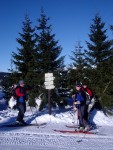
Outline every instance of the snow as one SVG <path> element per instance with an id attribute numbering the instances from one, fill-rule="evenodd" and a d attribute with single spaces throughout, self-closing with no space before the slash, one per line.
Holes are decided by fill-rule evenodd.
<path id="1" fill-rule="evenodd" d="M 47 109 L 45 109 L 40 112 L 38 111 L 38 107 L 35 107 L 37 108 L 27 106 L 27 110 L 25 114 L 24 118 L 27 123 L 39 123 L 37 124 L 43 123 L 47 123 L 47 124 L 40 126 L 13 127 L 8 128 L 6 127 L 0 127 L 0 150 L 15 150 L 13 149 L 20 150 L 69 150 L 79 150 L 103 150 L 101 149 L 108 150 L 113 150 L 113 116 L 105 115 L 102 111 L 94 110 L 92 114 L 91 115 L 91 121 L 96 124 L 97 128 L 91 131 L 94 132 L 98 132 L 98 134 L 93 135 L 79 134 L 75 134 L 63 133 L 55 132 L 54 129 L 65 130 L 75 130 L 72 128 L 67 128 L 66 125 L 71 125 L 76 124 L 78 123 L 76 115 L 76 112 L 69 106 L 68 106 L 64 109 L 65 108 L 60 109 L 56 108 L 57 109 L 52 109 L 52 115 L 49 115 Z M 10 123 L 15 121 L 17 116 L 18 111 L 7 107 L 6 102 L 3 98 L 1 101 L 0 99 L 0 126 L 4 124 L 10 124 Z"/>
<path id="2" fill-rule="evenodd" d="M 14 99 L 13 95 L 10 99 L 8 104 L 11 109 L 16 105 L 16 99 Z"/>

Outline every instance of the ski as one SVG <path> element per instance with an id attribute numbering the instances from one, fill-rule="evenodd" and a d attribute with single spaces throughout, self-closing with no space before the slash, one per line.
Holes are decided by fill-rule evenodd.
<path id="1" fill-rule="evenodd" d="M 5 127 L 22 127 L 33 126 L 37 126 L 38 127 L 46 125 L 48 123 L 44 123 L 32 124 L 23 124 L 15 123 L 11 123 L 13 124 L 1 125 L 0 128 Z"/>
<path id="2" fill-rule="evenodd" d="M 66 125 L 67 128 L 75 128 L 75 129 L 79 127 L 78 125 Z M 97 126 L 90 126 L 90 130 L 94 130 L 100 128 Z"/>
<path id="3" fill-rule="evenodd" d="M 66 127 L 71 128 L 78 128 L 80 126 L 76 125 L 66 125 Z"/>
<path id="4" fill-rule="evenodd" d="M 93 134 L 98 134 L 98 132 L 93 132 L 89 131 L 85 132 L 87 131 L 83 132 L 85 131 L 76 131 L 64 130 L 53 130 L 56 132 L 65 133 L 78 134 L 90 134 L 95 135 Z"/>

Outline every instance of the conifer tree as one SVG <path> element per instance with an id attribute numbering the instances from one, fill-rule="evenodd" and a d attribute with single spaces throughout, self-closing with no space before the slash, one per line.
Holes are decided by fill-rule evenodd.
<path id="1" fill-rule="evenodd" d="M 96 94 L 100 96 L 98 97 L 102 97 L 103 96 L 102 92 L 103 94 L 104 89 L 108 83 L 111 78 L 111 68 L 107 67 L 110 65 L 109 62 L 111 55 L 111 44 L 109 39 L 108 41 L 107 33 L 107 29 L 105 29 L 105 23 L 101 21 L 103 20 L 101 18 L 98 14 L 94 16 L 93 22 L 90 27 L 90 32 L 89 36 L 90 42 L 89 41 L 85 42 L 87 43 L 88 50 L 86 50 L 87 56 L 87 63 L 89 68 L 89 77 L 88 77 L 90 80 L 92 85 L 95 90 Z M 105 106 L 106 101 L 105 96 L 108 100 L 108 96 L 105 92 L 103 100 Z"/>
<path id="2" fill-rule="evenodd" d="M 62 56 L 60 56 L 62 50 L 61 46 L 58 45 L 58 41 L 56 40 L 55 39 L 55 34 L 52 34 L 52 26 L 50 25 L 48 25 L 49 18 L 47 18 L 42 9 L 41 11 L 41 16 L 39 20 L 38 18 L 38 25 L 36 26 L 37 32 L 36 36 L 37 38 L 37 44 L 38 42 L 37 48 L 37 52 L 40 59 L 40 61 L 38 61 L 38 67 L 40 68 L 41 72 L 45 73 L 48 72 L 53 72 L 58 69 L 60 68 L 60 69 L 64 67 L 64 57 Z"/>
<path id="3" fill-rule="evenodd" d="M 101 17 L 98 15 L 97 14 L 93 20 L 93 22 L 90 27 L 90 32 L 89 37 L 91 42 L 86 41 L 88 42 L 86 42 L 89 50 L 88 52 L 87 50 L 89 58 L 88 60 L 88 64 L 89 63 L 91 67 L 93 66 L 100 67 L 98 66 L 102 63 L 100 62 L 103 62 L 109 59 L 111 52 L 110 47 L 111 45 L 109 40 L 108 39 L 106 31 L 107 33 L 107 29 L 103 29 L 105 28 L 105 23 L 101 21 Z"/>
<path id="4" fill-rule="evenodd" d="M 37 47 L 37 53 L 38 57 L 37 62 L 38 68 L 41 76 L 40 77 L 40 82 L 41 84 L 44 83 L 44 74 L 49 72 L 54 74 L 55 78 L 56 81 L 57 79 L 56 75 L 57 70 L 62 69 L 63 69 L 64 65 L 64 56 L 61 56 L 62 49 L 60 45 L 58 45 L 58 40 L 55 39 L 55 34 L 52 34 L 52 27 L 48 22 L 50 19 L 46 17 L 45 13 L 44 12 L 42 8 L 41 13 L 41 15 L 39 19 L 37 21 L 36 31 Z M 54 93 L 54 94 L 51 94 L 51 97 L 55 97 L 55 93 L 55 92 L 54 91 L 50 93 Z M 47 101 L 47 97 L 45 100 Z M 52 99 L 54 100 L 56 98 Z M 45 101 L 44 104 L 46 103 Z M 56 85 L 55 86 L 56 88 Z"/>
<path id="5" fill-rule="evenodd" d="M 80 43 L 79 41 L 75 47 L 75 49 L 76 50 L 72 51 L 72 56 L 70 56 L 71 61 L 72 59 L 72 64 L 69 68 L 69 72 L 68 77 L 70 81 L 71 86 L 73 84 L 79 83 L 84 81 L 85 77 L 85 72 L 86 68 L 85 65 L 86 67 L 85 57 L 85 53 L 83 48 Z"/>
<path id="6" fill-rule="evenodd" d="M 16 39 L 19 45 L 21 45 L 17 48 L 17 52 L 13 52 L 12 55 L 13 62 L 15 66 L 17 72 L 20 73 L 21 78 L 32 84 L 31 82 L 31 78 L 35 75 L 36 69 L 36 63 L 37 57 L 36 59 L 37 54 L 35 48 L 36 44 L 36 40 L 34 34 L 35 34 L 34 31 L 35 31 L 34 28 L 31 27 L 32 22 L 30 20 L 27 14 L 25 17 L 25 21 L 23 21 L 23 24 L 22 33 L 19 33 L 20 37 Z"/>
<path id="7" fill-rule="evenodd" d="M 25 20 L 23 22 L 22 33 L 19 33 L 20 37 L 16 39 L 19 45 L 18 49 L 17 47 L 17 52 L 13 52 L 12 55 L 12 59 L 16 69 L 17 70 L 12 72 L 14 77 L 16 72 L 16 75 L 18 75 L 16 80 L 22 79 L 26 82 L 26 86 L 32 87 L 29 89 L 31 89 L 29 95 L 29 104 L 33 106 L 35 106 L 35 99 L 38 95 L 38 89 L 39 87 L 37 86 L 38 84 L 37 65 L 37 56 L 36 45 L 35 28 L 32 27 L 32 23 L 29 18 L 27 14 L 25 17 Z"/>

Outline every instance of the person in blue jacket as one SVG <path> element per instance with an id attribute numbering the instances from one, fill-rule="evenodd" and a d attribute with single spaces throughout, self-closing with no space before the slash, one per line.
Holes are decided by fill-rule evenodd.
<path id="1" fill-rule="evenodd" d="M 78 130 L 89 131 L 88 115 L 87 108 L 88 110 L 88 108 L 86 104 L 86 95 L 84 91 L 82 90 L 82 86 L 79 84 L 75 85 L 75 87 L 76 91 L 74 95 L 71 96 L 74 98 L 74 106 L 76 107 L 78 120 L 79 120 L 79 126 Z"/>

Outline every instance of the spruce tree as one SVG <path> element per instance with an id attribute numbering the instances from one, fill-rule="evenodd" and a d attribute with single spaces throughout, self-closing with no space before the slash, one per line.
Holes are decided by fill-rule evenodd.
<path id="1" fill-rule="evenodd" d="M 20 37 L 16 39 L 19 45 L 21 45 L 17 48 L 17 52 L 13 52 L 12 55 L 13 62 L 15 66 L 17 72 L 20 73 L 21 78 L 25 80 L 30 83 L 31 83 L 31 79 L 34 74 L 36 70 L 36 54 L 37 56 L 35 48 L 36 44 L 36 40 L 34 36 L 35 32 L 34 34 L 35 29 L 31 27 L 32 22 L 30 20 L 27 14 L 25 17 L 25 21 L 23 21 L 23 24 L 22 33 L 19 33 Z"/>
<path id="2" fill-rule="evenodd" d="M 36 26 L 37 32 L 36 36 L 37 38 L 37 44 L 38 42 L 37 48 L 37 52 L 40 59 L 40 61 L 38 61 L 39 69 L 40 67 L 41 72 L 45 73 L 49 72 L 53 72 L 64 67 L 64 57 L 62 56 L 60 56 L 62 50 L 61 46 L 58 45 L 58 40 L 55 40 L 55 34 L 52 34 L 52 26 L 50 25 L 48 25 L 49 18 L 47 18 L 42 9 L 41 14 L 40 20 L 39 18 L 38 20 L 38 25 Z"/>
<path id="3" fill-rule="evenodd" d="M 51 19 L 47 17 L 46 16 L 42 8 L 40 17 L 37 21 L 36 30 L 37 48 L 37 54 L 39 59 L 37 59 L 38 68 L 41 76 L 40 77 L 40 82 L 41 84 L 44 83 L 44 74 L 49 72 L 54 74 L 55 78 L 56 81 L 57 79 L 56 74 L 57 70 L 62 69 L 63 69 L 64 65 L 64 56 L 61 56 L 62 48 L 59 44 L 58 46 L 58 40 L 55 39 L 55 34 L 52 34 L 52 25 L 50 25 L 48 21 Z M 50 92 L 53 93 L 55 93 L 51 95 L 51 97 L 55 97 L 54 95 L 56 93 L 54 92 Z M 47 101 L 47 97 L 45 100 Z M 45 101 L 44 104 L 46 103 Z M 56 88 L 56 85 L 55 86 Z"/>
<path id="4" fill-rule="evenodd" d="M 101 21 L 103 20 L 101 18 L 98 14 L 94 16 L 93 22 L 90 27 L 90 32 L 89 36 L 90 42 L 87 41 L 86 43 L 87 43 L 88 50 L 86 50 L 87 56 L 87 64 L 89 68 L 89 74 L 88 78 L 89 78 L 93 87 L 93 89 L 95 89 L 96 94 L 100 97 L 102 97 L 103 101 L 103 105 L 108 105 L 106 104 L 110 102 L 107 102 L 109 96 L 108 95 L 106 90 L 106 93 L 103 93 L 103 92 L 106 86 L 111 78 L 111 68 L 107 67 L 110 65 L 109 62 L 111 55 L 111 44 L 109 39 L 108 41 L 107 33 L 107 29 L 105 29 L 105 23 Z M 104 98 L 103 96 L 104 94 Z"/>
<path id="5" fill-rule="evenodd" d="M 32 88 L 32 89 L 29 94 L 30 96 L 29 101 L 30 105 L 35 105 L 35 99 L 38 95 L 38 89 L 37 85 L 38 85 L 37 66 L 37 58 L 36 43 L 35 32 L 35 28 L 32 27 L 32 23 L 29 18 L 27 14 L 25 17 L 25 20 L 23 22 L 22 33 L 19 33 L 20 37 L 16 39 L 19 45 L 18 49 L 17 47 L 17 52 L 13 52 L 12 55 L 12 59 L 16 69 L 16 74 L 17 74 L 20 76 L 16 78 L 19 79 L 17 80 L 22 79 L 25 81 L 27 87 L 28 86 Z M 15 75 L 15 73 L 13 70 L 13 74 Z"/>
<path id="6" fill-rule="evenodd" d="M 72 51 L 72 56 L 71 54 L 70 58 L 72 61 L 72 63 L 70 67 L 69 68 L 69 72 L 68 76 L 70 84 L 71 85 L 78 83 L 82 83 L 85 79 L 85 72 L 86 68 L 85 65 L 86 67 L 85 57 L 85 53 L 83 47 L 83 45 L 82 47 L 79 41 L 75 47 L 75 49 L 76 50 Z"/>

